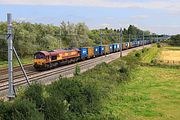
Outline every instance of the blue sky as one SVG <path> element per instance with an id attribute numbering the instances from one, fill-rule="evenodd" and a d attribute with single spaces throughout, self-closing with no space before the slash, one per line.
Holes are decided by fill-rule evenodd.
<path id="1" fill-rule="evenodd" d="M 99 28 L 105 28 L 103 27 L 113 28 L 128 27 L 129 24 L 132 24 L 144 30 L 149 30 L 156 33 L 163 34 L 178 34 L 180 30 L 180 0 L 126 0 L 124 3 L 124 0 L 0 0 L 0 21 L 6 21 L 6 13 L 13 13 L 13 19 L 17 21 L 26 21 L 34 23 L 39 23 L 59 25 L 63 21 L 69 21 L 74 23 L 81 22 L 85 22 L 90 29 Z"/>

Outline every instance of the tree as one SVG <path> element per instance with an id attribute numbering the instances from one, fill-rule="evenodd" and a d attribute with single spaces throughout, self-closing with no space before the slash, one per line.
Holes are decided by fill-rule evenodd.
<path id="1" fill-rule="evenodd" d="M 180 46 L 180 34 L 179 34 L 172 36 L 170 39 L 170 44 L 173 45 Z"/>

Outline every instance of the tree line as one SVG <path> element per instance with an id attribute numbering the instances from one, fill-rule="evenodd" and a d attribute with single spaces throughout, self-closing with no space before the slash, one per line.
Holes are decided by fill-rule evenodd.
<path id="1" fill-rule="evenodd" d="M 170 41 L 169 39 L 169 44 L 172 45 L 176 46 L 180 46 L 180 34 L 175 35 L 171 36 Z"/>
<path id="2" fill-rule="evenodd" d="M 90 30 L 85 23 L 79 23 L 75 24 L 68 22 L 63 22 L 58 26 L 56 26 L 48 24 L 47 25 L 43 24 L 34 24 L 27 22 L 23 22 L 19 23 L 17 22 L 13 22 L 13 31 L 14 37 L 13 42 L 16 49 L 20 57 L 31 56 L 37 51 L 44 50 L 52 50 L 60 48 L 67 48 L 82 47 L 100 45 L 101 41 L 101 39 L 103 44 L 108 44 L 116 42 L 120 41 L 119 40 L 119 29 L 108 29 L 110 28 L 98 29 Z M 127 41 L 128 39 L 128 34 L 139 36 L 140 35 L 142 36 L 143 31 L 132 25 L 130 25 L 127 29 L 123 29 L 123 41 Z M 6 60 L 7 58 L 7 42 L 5 39 L 1 39 L 0 42 L 0 59 Z M 0 22 L 0 35 L 7 33 L 7 23 L 5 22 Z M 145 31 L 145 35 L 149 35 L 150 33 L 149 31 Z"/>

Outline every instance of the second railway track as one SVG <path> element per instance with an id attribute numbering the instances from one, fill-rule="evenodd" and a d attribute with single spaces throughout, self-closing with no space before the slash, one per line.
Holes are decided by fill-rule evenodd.
<path id="1" fill-rule="evenodd" d="M 101 56 L 103 57 L 100 57 L 93 59 L 88 60 L 79 62 L 75 64 L 71 64 L 67 66 L 64 66 L 50 70 L 41 72 L 34 72 L 33 74 L 29 74 L 29 77 L 28 75 L 30 82 L 34 81 L 38 81 L 36 80 L 41 79 L 49 76 L 59 74 L 57 73 L 62 73 L 67 72 L 71 70 L 73 70 L 73 72 L 76 65 L 77 64 L 81 67 L 88 65 L 92 65 L 100 63 L 104 60 L 102 59 L 106 57 L 105 56 Z M 26 82 L 24 78 L 23 77 L 23 76 L 20 77 L 16 76 L 14 80 L 14 85 L 17 86 L 24 84 L 26 84 Z M 8 82 L 7 80 L 8 79 L 4 80 L 1 82 L 0 83 L 1 83 L 0 87 L 0 91 L 7 89 L 8 89 Z"/>

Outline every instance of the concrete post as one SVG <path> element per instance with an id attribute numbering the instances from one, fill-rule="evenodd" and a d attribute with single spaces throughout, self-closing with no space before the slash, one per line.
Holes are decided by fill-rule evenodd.
<path id="1" fill-rule="evenodd" d="M 102 47 L 102 32 L 100 32 L 100 40 L 101 38 L 100 44 Z"/>
<path id="2" fill-rule="evenodd" d="M 120 30 L 120 57 L 122 57 L 122 27 Z"/>
<path id="3" fill-rule="evenodd" d="M 144 30 L 143 32 L 143 49 L 144 47 Z"/>
<path id="4" fill-rule="evenodd" d="M 12 66 L 13 58 L 13 44 L 12 29 L 12 16 L 9 12 L 7 15 L 7 20 L 8 24 L 7 31 L 8 29 L 7 33 L 8 49 L 8 80 L 9 84 L 8 97 L 10 100 L 14 98 L 15 96 L 15 94 L 13 82 L 13 64 Z"/>

